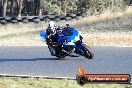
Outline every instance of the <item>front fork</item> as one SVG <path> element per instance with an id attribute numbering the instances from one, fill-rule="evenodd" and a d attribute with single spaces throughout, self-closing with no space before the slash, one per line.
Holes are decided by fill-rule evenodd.
<path id="1" fill-rule="evenodd" d="M 83 56 L 84 54 L 84 52 L 81 47 L 84 43 L 82 41 L 78 41 L 74 44 L 76 45 L 75 52 L 75 53 Z"/>

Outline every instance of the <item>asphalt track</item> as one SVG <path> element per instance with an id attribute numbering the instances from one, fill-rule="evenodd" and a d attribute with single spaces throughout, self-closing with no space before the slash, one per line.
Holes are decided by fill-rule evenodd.
<path id="1" fill-rule="evenodd" d="M 27 47 L 29 46 L 23 47 L 10 46 L 8 47 L 1 46 L 0 49 L 0 75 L 4 75 L 25 76 L 49 77 L 60 78 L 74 78 L 76 77 L 77 69 L 80 65 L 81 66 L 85 69 L 88 74 L 100 74 L 98 73 L 105 74 L 111 74 L 109 73 L 118 74 L 128 74 L 132 75 L 132 47 L 107 47 L 102 47 L 96 46 L 90 48 L 92 48 L 95 55 L 93 59 L 89 60 L 83 57 L 66 57 L 66 59 L 64 60 L 60 60 L 55 57 L 51 56 L 47 48 L 48 47 L 41 47 L 37 46 Z"/>

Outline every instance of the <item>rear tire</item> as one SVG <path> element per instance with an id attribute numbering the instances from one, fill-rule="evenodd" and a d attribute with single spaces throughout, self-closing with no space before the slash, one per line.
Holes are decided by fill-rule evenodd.
<path id="1" fill-rule="evenodd" d="M 60 59 L 64 59 L 66 56 L 65 55 L 61 53 L 61 54 L 55 56 Z"/>
<path id="2" fill-rule="evenodd" d="M 66 56 L 62 51 L 60 46 L 56 47 L 56 56 L 57 58 L 61 58 L 61 59 L 66 57 Z"/>

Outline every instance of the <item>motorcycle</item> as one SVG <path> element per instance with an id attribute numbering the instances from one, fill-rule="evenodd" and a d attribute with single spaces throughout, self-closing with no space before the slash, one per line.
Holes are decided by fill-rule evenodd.
<path id="1" fill-rule="evenodd" d="M 56 56 L 58 58 L 65 58 L 67 56 L 76 56 L 71 54 L 73 53 L 79 55 L 86 57 L 84 58 L 92 59 L 94 55 L 91 51 L 92 50 L 88 49 L 87 45 L 83 43 L 82 38 L 83 40 L 83 38 L 77 30 L 73 29 L 74 30 L 62 30 L 57 32 L 56 35 L 57 36 L 56 39 L 56 43 L 53 42 L 51 38 L 50 40 L 49 38 L 48 43 L 49 52 L 50 51 L 52 56 Z M 45 41 L 46 39 L 46 32 L 41 32 L 40 35 L 42 41 Z"/>

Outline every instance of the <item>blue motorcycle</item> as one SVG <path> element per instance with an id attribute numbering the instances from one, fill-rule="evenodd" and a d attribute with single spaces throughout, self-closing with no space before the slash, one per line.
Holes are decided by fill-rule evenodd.
<path id="1" fill-rule="evenodd" d="M 61 30 L 57 31 L 56 36 L 55 34 L 56 38 L 56 42 L 55 43 L 51 40 L 53 39 L 49 40 L 48 46 L 49 50 L 50 51 L 52 56 L 55 56 L 59 58 L 65 58 L 67 56 L 76 56 L 74 55 L 73 54 L 73 53 L 79 55 L 86 57 L 84 58 L 92 59 L 94 54 L 90 51 L 86 45 L 86 44 L 83 43 L 82 40 L 83 39 L 79 32 L 76 30 L 72 28 L 70 28 L 66 30 Z M 46 32 L 41 32 L 40 35 L 42 41 L 45 41 L 46 39 Z"/>

